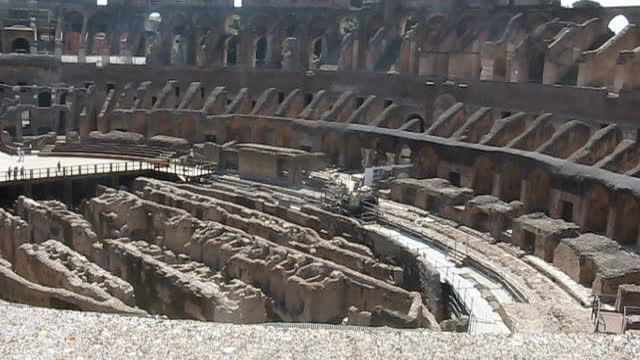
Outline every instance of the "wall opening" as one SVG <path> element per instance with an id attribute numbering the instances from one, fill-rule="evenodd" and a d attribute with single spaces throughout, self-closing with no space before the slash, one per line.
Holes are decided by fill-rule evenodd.
<path id="1" fill-rule="evenodd" d="M 12 43 L 11 47 L 11 51 L 14 53 L 26 53 L 26 54 L 30 53 L 30 45 L 29 41 L 23 38 L 16 38 Z"/>
<path id="2" fill-rule="evenodd" d="M 573 217 L 574 205 L 572 202 L 566 201 L 561 201 L 561 218 L 566 221 L 569 222 L 573 222 Z"/>
<path id="3" fill-rule="evenodd" d="M 237 63 L 238 47 L 238 41 L 236 36 L 233 36 L 226 41 L 225 48 L 225 65 L 229 66 L 230 65 L 236 65 Z"/>
<path id="4" fill-rule="evenodd" d="M 630 23 L 626 16 L 625 16 L 621 14 L 612 18 L 608 25 L 608 27 L 613 33 L 617 34 L 623 30 L 626 26 L 630 24 Z"/>
<path id="5" fill-rule="evenodd" d="M 460 187 L 461 181 L 461 177 L 459 173 L 457 172 L 449 172 L 448 179 L 451 184 L 457 187 Z"/>
<path id="6" fill-rule="evenodd" d="M 260 66 L 266 64 L 267 48 L 268 44 L 266 39 L 265 37 L 261 37 L 256 41 L 255 48 L 255 61 L 254 66 Z"/>
<path id="7" fill-rule="evenodd" d="M 52 100 L 50 92 L 42 92 L 38 94 L 37 102 L 39 107 L 47 107 L 51 106 L 51 100 Z"/>

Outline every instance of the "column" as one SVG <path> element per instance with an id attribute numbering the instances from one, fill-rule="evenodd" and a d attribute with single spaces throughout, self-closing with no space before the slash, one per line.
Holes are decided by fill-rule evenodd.
<path id="1" fill-rule="evenodd" d="M 86 62 L 86 57 L 88 50 L 88 35 L 87 31 L 88 25 L 88 17 L 85 15 L 83 15 L 83 23 L 81 32 L 80 43 L 79 53 L 78 58 L 78 62 Z"/>

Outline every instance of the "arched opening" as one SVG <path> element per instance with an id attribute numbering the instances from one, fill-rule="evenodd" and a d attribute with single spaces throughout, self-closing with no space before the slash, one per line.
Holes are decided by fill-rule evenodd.
<path id="1" fill-rule="evenodd" d="M 37 102 L 39 107 L 47 107 L 51 106 L 51 93 L 49 92 L 42 92 L 38 94 Z"/>
<path id="2" fill-rule="evenodd" d="M 66 92 L 63 92 L 60 96 L 59 104 L 61 105 L 65 105 L 66 104 L 67 94 Z"/>
<path id="3" fill-rule="evenodd" d="M 359 22 L 357 18 L 353 17 L 346 17 L 341 20 L 339 29 L 342 35 L 345 35 L 349 33 L 355 32 L 359 27 Z"/>
<path id="4" fill-rule="evenodd" d="M 237 35 L 239 32 L 241 25 L 241 18 L 239 15 L 235 14 L 230 16 L 226 18 L 224 26 L 225 28 L 225 32 L 229 35 Z"/>
<path id="5" fill-rule="evenodd" d="M 493 80 L 500 81 L 504 81 L 506 78 L 506 59 L 503 57 L 498 57 L 494 59 L 493 68 Z"/>
<path id="6" fill-rule="evenodd" d="M 233 36 L 226 40 L 225 47 L 225 65 L 228 66 L 237 64 L 238 46 L 238 40 L 236 36 Z"/>
<path id="7" fill-rule="evenodd" d="M 321 38 L 317 38 L 317 39 L 313 41 L 313 52 L 314 58 L 318 60 L 321 59 L 323 52 L 323 39 Z"/>
<path id="8" fill-rule="evenodd" d="M 615 240 L 622 244 L 636 244 L 638 237 L 638 230 L 640 214 L 640 207 L 636 198 L 631 194 L 625 193 L 619 195 L 617 208 L 616 219 Z"/>
<path id="9" fill-rule="evenodd" d="M 551 182 L 550 176 L 542 169 L 538 168 L 531 172 L 526 178 L 527 184 L 527 190 L 525 196 L 525 203 L 526 209 L 530 212 L 543 212 L 548 214 L 549 197 Z"/>
<path id="10" fill-rule="evenodd" d="M 162 22 L 162 17 L 160 13 L 156 12 L 152 12 L 146 19 L 144 25 L 144 27 L 145 31 L 150 32 L 158 32 L 161 24 Z"/>
<path id="11" fill-rule="evenodd" d="M 261 37 L 255 41 L 255 59 L 254 66 L 260 66 L 265 64 L 266 62 L 267 51 L 268 41 L 267 43 L 266 37 Z"/>
<path id="12" fill-rule="evenodd" d="M 405 130 L 419 133 L 423 133 L 426 129 L 427 128 L 425 124 L 425 122 L 422 116 L 418 114 L 411 114 L 407 119 L 407 120 L 405 124 Z"/>
<path id="13" fill-rule="evenodd" d="M 31 125 L 31 114 L 29 110 L 25 110 L 21 112 L 21 125 L 23 129 L 23 135 L 33 135 Z"/>
<path id="14" fill-rule="evenodd" d="M 474 173 L 473 186 L 475 194 L 491 194 L 493 189 L 494 167 L 492 162 L 488 158 L 483 156 L 476 161 L 474 167 Z"/>
<path id="15" fill-rule="evenodd" d="M 505 202 L 509 202 L 520 199 L 522 174 L 519 167 L 511 163 L 507 163 L 503 168 L 500 174 L 500 189 L 499 198 Z"/>
<path id="16" fill-rule="evenodd" d="M 408 145 L 404 144 L 405 145 L 401 146 L 397 154 L 396 163 L 399 165 L 411 165 L 412 163 L 412 153 L 411 149 Z"/>
<path id="17" fill-rule="evenodd" d="M 407 33 L 412 30 L 416 27 L 417 23 L 416 19 L 412 16 L 406 18 L 401 22 L 400 27 L 401 25 L 400 31 L 400 35 L 403 36 Z"/>
<path id="18" fill-rule="evenodd" d="M 587 204 L 588 208 L 584 226 L 588 231 L 605 234 L 606 233 L 609 214 L 609 209 L 610 205 L 609 194 L 606 188 L 601 185 L 594 185 L 591 190 Z"/>
<path id="19" fill-rule="evenodd" d="M 369 159 L 368 163 L 372 166 L 384 166 L 393 165 L 395 161 L 395 154 L 393 149 L 387 149 L 382 141 L 375 141 L 374 145 L 369 155 Z"/>
<path id="20" fill-rule="evenodd" d="M 617 34 L 623 30 L 626 26 L 630 24 L 630 23 L 626 16 L 625 16 L 621 14 L 616 16 L 611 19 L 608 25 L 608 28 L 615 34 Z"/>
<path id="21" fill-rule="evenodd" d="M 14 53 L 23 53 L 27 54 L 30 53 L 30 45 L 29 41 L 23 38 L 17 38 L 12 41 L 11 47 L 11 51 Z"/>

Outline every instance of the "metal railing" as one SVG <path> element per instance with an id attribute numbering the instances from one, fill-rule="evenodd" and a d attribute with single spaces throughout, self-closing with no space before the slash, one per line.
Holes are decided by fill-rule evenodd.
<path id="1" fill-rule="evenodd" d="M 188 178 L 209 175 L 215 171 L 215 165 L 207 164 L 187 164 L 185 165 L 173 162 L 163 161 L 128 161 L 124 162 L 117 162 L 54 167 L 38 168 L 27 169 L 15 166 L 11 167 L 4 171 L 0 171 L 0 183 L 15 182 L 69 177 L 76 176 L 131 172 L 142 171 L 153 171 L 178 175 Z"/>

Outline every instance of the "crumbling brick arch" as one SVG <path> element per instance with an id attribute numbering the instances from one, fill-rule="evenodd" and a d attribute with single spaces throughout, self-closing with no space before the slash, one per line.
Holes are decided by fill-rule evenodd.
<path id="1" fill-rule="evenodd" d="M 195 58 L 193 29 L 189 16 L 182 13 L 179 13 L 172 17 L 169 24 L 171 44 L 170 45 L 170 54 L 169 58 L 171 64 L 182 65 L 192 64 Z"/>
<path id="2" fill-rule="evenodd" d="M 607 230 L 610 205 L 610 198 L 608 189 L 599 184 L 594 184 L 591 188 L 588 197 L 588 201 L 586 201 L 586 214 L 584 227 L 587 231 L 604 234 Z"/>
<path id="3" fill-rule="evenodd" d="M 327 156 L 329 162 L 333 164 L 337 164 L 339 160 L 340 155 L 342 148 L 340 138 L 337 133 L 332 131 L 325 134 L 322 138 L 322 150 Z"/>
<path id="4" fill-rule="evenodd" d="M 427 146 L 419 149 L 420 150 L 412 152 L 414 166 L 413 171 L 414 177 L 419 179 L 436 177 L 439 164 L 439 157 L 432 147 Z"/>
<path id="5" fill-rule="evenodd" d="M 519 166 L 512 162 L 507 162 L 502 166 L 502 170 L 499 175 L 500 181 L 498 197 L 503 201 L 508 202 L 516 200 L 520 200 L 521 193 L 522 171 Z"/>
<path id="6" fill-rule="evenodd" d="M 624 191 L 616 194 L 616 208 L 615 225 L 613 237 L 615 240 L 622 244 L 636 245 L 638 242 L 638 233 L 640 221 L 640 205 L 637 198 L 632 193 Z"/>
<path id="7" fill-rule="evenodd" d="M 473 186 L 474 192 L 477 194 L 491 194 L 493 189 L 494 177 L 494 164 L 487 156 L 482 156 L 476 160 L 474 165 Z"/>
<path id="8" fill-rule="evenodd" d="M 546 170 L 540 168 L 536 168 L 526 174 L 526 187 L 524 197 L 525 208 L 530 212 L 543 212 L 548 214 L 549 210 L 549 196 L 551 189 L 551 177 Z"/>

